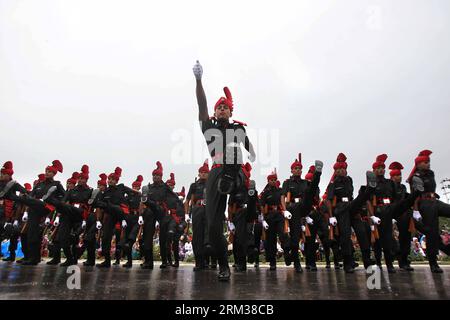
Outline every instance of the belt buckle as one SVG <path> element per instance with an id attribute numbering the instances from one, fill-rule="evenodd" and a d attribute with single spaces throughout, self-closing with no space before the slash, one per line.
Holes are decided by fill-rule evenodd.
<path id="1" fill-rule="evenodd" d="M 80 208 L 80 204 L 76 203 L 78 204 L 74 204 L 74 207 L 79 208 Z"/>
<path id="2" fill-rule="evenodd" d="M 205 199 L 201 199 L 203 200 L 200 200 L 200 204 L 204 206 L 205 204 L 206 206 L 206 202 Z"/>
<path id="3" fill-rule="evenodd" d="M 342 200 L 342 202 L 349 202 L 349 201 L 348 197 L 343 197 Z"/>
<path id="4" fill-rule="evenodd" d="M 391 203 L 389 198 L 383 198 L 383 204 L 390 204 Z"/>

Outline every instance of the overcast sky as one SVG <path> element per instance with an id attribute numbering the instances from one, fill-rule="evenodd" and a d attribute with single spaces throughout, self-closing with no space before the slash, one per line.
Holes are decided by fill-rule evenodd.
<path id="1" fill-rule="evenodd" d="M 229 86 L 235 101 L 234 119 L 245 121 L 258 153 L 253 175 L 259 189 L 265 185 L 265 178 L 273 166 L 277 166 L 281 181 L 289 176 L 291 161 L 302 151 L 305 170 L 316 159 L 322 159 L 325 165 L 321 189 L 328 183 L 336 156 L 340 152 L 347 153 L 350 173 L 357 188 L 365 179 L 364 174 L 381 152 L 389 155 L 387 162 L 400 161 L 405 167 L 405 177 L 409 174 L 415 157 L 421 149 L 432 149 L 432 167 L 439 182 L 450 175 L 449 123 L 450 115 L 450 2 L 446 0 L 349 1 L 198 1 L 0 0 L 0 80 L 1 162 L 12 160 L 15 166 L 15 178 L 21 182 L 31 182 L 54 159 L 62 160 L 65 171 L 57 178 L 64 181 L 85 163 L 91 167 L 91 185 L 95 185 L 99 172 L 111 173 L 117 165 L 123 168 L 123 182 L 130 184 L 139 173 L 148 181 L 158 159 L 163 163 L 165 180 L 174 171 L 178 189 L 191 183 L 206 155 L 204 142 L 199 128 L 192 66 L 198 58 L 204 67 L 204 84 L 210 109 L 223 93 L 223 86 Z"/>

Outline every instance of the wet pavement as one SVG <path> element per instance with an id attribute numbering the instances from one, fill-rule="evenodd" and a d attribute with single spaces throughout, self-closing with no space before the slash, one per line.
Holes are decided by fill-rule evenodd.
<path id="1" fill-rule="evenodd" d="M 415 266 L 415 272 L 409 273 L 401 271 L 391 275 L 385 271 L 381 273 L 380 289 L 368 290 L 366 281 L 369 277 L 361 267 L 353 274 L 346 274 L 342 271 L 329 270 L 320 265 L 317 272 L 305 271 L 301 274 L 296 274 L 292 268 L 279 265 L 276 271 L 270 271 L 267 266 L 262 266 L 258 269 L 249 266 L 247 273 L 232 273 L 230 282 L 217 282 L 217 270 L 207 270 L 193 273 L 191 264 L 182 264 L 178 269 L 170 268 L 161 270 L 157 263 L 154 270 L 142 270 L 139 266 L 139 262 L 135 262 L 132 269 L 125 269 L 119 266 L 114 266 L 106 270 L 79 265 L 81 272 L 80 284 L 81 289 L 68 289 L 67 281 L 70 276 L 65 267 L 48 266 L 43 263 L 37 266 L 22 266 L 18 264 L 0 263 L 0 299 L 106 299 L 125 300 L 129 299 L 210 300 L 244 299 L 248 300 L 339 299 L 450 299 L 450 266 L 442 266 L 444 274 L 432 274 L 427 265 Z"/>

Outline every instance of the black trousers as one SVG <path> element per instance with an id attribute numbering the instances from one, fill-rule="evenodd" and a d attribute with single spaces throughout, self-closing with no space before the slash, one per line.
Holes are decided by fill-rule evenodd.
<path id="1" fill-rule="evenodd" d="M 206 213 L 205 206 L 194 206 L 192 210 L 192 243 L 195 260 L 196 266 L 203 266 L 205 258 L 205 243 L 206 221 Z"/>
<path id="2" fill-rule="evenodd" d="M 272 263 L 276 262 L 277 246 L 277 236 L 280 240 L 281 246 L 284 252 L 289 252 L 289 247 L 290 243 L 288 234 L 284 232 L 284 218 L 281 212 L 275 211 L 271 211 L 266 215 L 265 220 L 268 223 L 269 227 L 266 231 L 266 260 Z"/>
<path id="3" fill-rule="evenodd" d="M 115 227 L 118 222 L 120 223 L 125 217 L 124 213 L 119 205 L 115 205 L 109 204 L 104 210 L 104 214 L 102 226 L 103 231 L 102 238 L 102 253 L 106 260 L 111 260 L 111 244 L 112 238 L 116 230 Z M 116 244 L 116 246 L 118 242 L 118 238 Z M 120 233 L 119 236 L 120 239 Z"/>
<path id="4" fill-rule="evenodd" d="M 435 200 L 429 199 L 421 199 L 419 205 L 419 210 L 422 216 L 423 220 L 423 230 L 426 237 L 427 248 L 426 253 L 428 259 L 430 263 L 435 263 L 437 259 L 438 252 L 440 247 L 442 247 L 440 235 L 439 224 L 439 217 L 450 217 L 450 205 L 436 199 Z"/>
<path id="5" fill-rule="evenodd" d="M 83 210 L 67 204 L 59 204 L 57 207 L 58 212 L 61 214 L 60 219 L 60 224 L 58 228 L 57 240 L 59 244 L 63 249 L 67 259 L 74 259 L 77 255 L 76 251 L 73 250 L 77 248 L 74 246 L 74 242 L 76 242 L 76 238 L 74 236 L 80 225 L 82 217 Z"/>
<path id="6" fill-rule="evenodd" d="M 248 229 L 250 230 L 250 236 L 249 245 L 247 250 L 249 262 L 251 262 L 250 260 L 254 261 L 255 263 L 259 263 L 260 250 L 262 235 L 263 228 L 262 223 L 256 222 L 250 222 L 246 225 L 248 225 Z"/>
<path id="7" fill-rule="evenodd" d="M 415 200 L 419 194 L 416 192 L 414 192 L 405 199 L 388 205 L 383 206 L 379 206 L 376 208 L 375 215 L 381 219 L 381 222 L 378 228 L 380 238 L 376 241 L 375 246 L 375 254 L 378 264 L 381 257 L 381 248 L 384 255 L 386 265 L 389 267 L 393 265 L 393 254 L 392 256 L 393 248 L 392 246 L 393 242 L 393 230 L 392 219 L 399 219 L 399 217 L 411 207 L 413 206 Z"/>
<path id="8" fill-rule="evenodd" d="M 168 214 L 164 214 L 159 221 L 160 227 L 159 238 L 160 250 L 160 254 L 162 262 L 163 263 L 167 263 L 168 261 L 168 254 L 167 254 L 170 248 L 169 247 L 169 238 L 173 237 L 173 236 L 175 232 L 175 226 L 176 226 L 175 222 L 172 217 Z"/>
<path id="9" fill-rule="evenodd" d="M 96 228 L 96 214 L 92 212 L 88 216 L 86 222 L 86 228 L 83 232 L 84 232 L 83 241 L 83 245 L 77 249 L 77 259 L 79 259 L 83 254 L 86 249 L 87 252 L 87 262 L 95 263 L 96 254 L 96 250 L 97 244 L 96 245 L 97 238 L 96 240 L 96 235 L 98 231 Z"/>
<path id="10" fill-rule="evenodd" d="M 397 226 L 399 233 L 399 252 L 398 257 L 399 265 L 401 266 L 409 264 L 408 257 L 410 253 L 411 249 L 411 244 L 412 236 L 409 230 L 409 224 L 412 217 L 412 210 L 408 210 L 408 211 L 399 216 L 397 220 Z"/>
<path id="11" fill-rule="evenodd" d="M 233 246 L 233 251 L 235 256 L 235 260 L 236 264 L 242 265 L 246 265 L 246 260 L 250 237 L 248 226 L 248 216 L 247 207 L 238 211 L 233 214 L 232 221 L 235 226 Z"/>
<path id="12" fill-rule="evenodd" d="M 317 237 L 319 233 L 319 229 L 323 229 L 321 231 L 322 234 L 327 234 L 326 226 L 323 222 L 323 218 L 321 214 L 315 210 L 312 210 L 309 216 L 313 221 L 313 225 L 306 225 L 309 229 L 311 236 L 305 236 L 305 260 L 306 264 L 312 266 L 316 266 L 316 253 L 318 249 L 318 242 L 316 242 Z"/>
<path id="13" fill-rule="evenodd" d="M 127 226 L 124 231 L 124 236 L 121 241 L 120 246 L 124 254 L 129 262 L 132 262 L 132 252 L 133 246 L 136 241 L 137 236 L 139 231 L 139 226 L 138 222 L 139 214 L 130 214 L 126 215 L 125 219 L 127 223 Z"/>
<path id="14" fill-rule="evenodd" d="M 291 211 L 292 217 L 289 221 L 290 237 L 290 254 L 295 265 L 300 263 L 298 252 L 299 250 L 299 244 L 302 233 L 301 227 L 302 223 L 302 219 L 309 214 L 312 209 L 313 201 L 314 197 L 317 193 L 318 187 L 320 180 L 321 173 L 315 171 L 311 184 L 307 190 L 301 202 L 292 204 L 287 208 L 290 213 Z"/>
<path id="15" fill-rule="evenodd" d="M 225 212 L 227 201 L 227 195 L 219 193 L 218 188 L 218 182 L 223 169 L 222 167 L 218 167 L 211 170 L 208 176 L 206 187 L 206 216 L 207 226 L 205 236 L 205 244 L 212 246 L 214 253 L 218 260 L 220 266 L 228 266 L 227 251 L 227 241 L 223 232 L 224 228 Z"/>

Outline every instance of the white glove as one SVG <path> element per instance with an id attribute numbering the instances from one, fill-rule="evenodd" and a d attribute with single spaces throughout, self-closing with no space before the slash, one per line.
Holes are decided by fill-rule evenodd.
<path id="1" fill-rule="evenodd" d="M 18 220 L 15 220 L 13 224 L 14 227 L 17 228 L 19 227 L 19 223 Z"/>
<path id="2" fill-rule="evenodd" d="M 413 217 L 416 221 L 420 221 L 422 218 L 422 217 L 419 211 L 413 211 Z"/>
<path id="3" fill-rule="evenodd" d="M 86 227 L 86 222 L 84 219 L 82 222 L 81 228 L 82 226 L 82 229 L 85 229 Z"/>
<path id="4" fill-rule="evenodd" d="M 186 223 L 190 223 L 191 221 L 191 217 L 190 219 L 189 214 L 185 214 L 185 219 Z"/>
<path id="5" fill-rule="evenodd" d="M 261 223 L 264 221 L 264 218 L 262 214 L 261 213 L 258 217 L 258 222 Z"/>
<path id="6" fill-rule="evenodd" d="M 99 221 L 97 221 L 96 223 L 96 227 L 99 231 L 102 227 L 102 223 Z"/>
<path id="7" fill-rule="evenodd" d="M 302 232 L 305 232 L 306 230 L 306 228 L 303 224 L 301 227 Z"/>
<path id="8" fill-rule="evenodd" d="M 373 225 L 370 226 L 372 232 L 373 231 L 375 230 L 375 226 Z"/>
<path id="9" fill-rule="evenodd" d="M 60 220 L 58 216 L 57 216 L 54 221 L 53 225 L 56 227 L 59 225 L 59 220 Z"/>
<path id="10" fill-rule="evenodd" d="M 288 211 L 284 211 L 283 214 L 286 219 L 291 219 L 292 218 L 292 214 Z"/>
<path id="11" fill-rule="evenodd" d="M 228 222 L 228 225 L 230 232 L 234 232 L 235 228 L 235 224 L 234 226 L 233 222 Z"/>
<path id="12" fill-rule="evenodd" d="M 44 224 L 47 226 L 50 225 L 50 218 L 47 217 L 45 220 Z"/>
<path id="13" fill-rule="evenodd" d="M 262 224 L 265 230 L 267 230 L 269 227 L 268 223 L 264 220 L 263 219 Z"/>
<path id="14" fill-rule="evenodd" d="M 203 72 L 202 66 L 200 64 L 198 60 L 197 59 L 196 63 L 193 68 L 193 72 L 195 76 L 195 77 L 197 80 L 201 80 Z"/>
<path id="15" fill-rule="evenodd" d="M 375 216 L 371 216 L 371 221 L 372 219 L 373 224 L 379 225 L 381 223 L 381 219 Z"/>
<path id="16" fill-rule="evenodd" d="M 159 227 L 159 223 L 160 222 L 156 221 L 155 226 L 155 228 L 158 228 Z"/>
<path id="17" fill-rule="evenodd" d="M 398 222 L 394 219 L 392 219 L 392 224 L 396 224 Z"/>
<path id="18" fill-rule="evenodd" d="M 306 223 L 312 225 L 313 225 L 314 222 L 313 219 L 308 216 L 306 218 Z"/>
<path id="19" fill-rule="evenodd" d="M 123 229 L 125 229 L 127 227 L 127 223 L 126 220 L 122 220 L 122 223 L 121 224 Z"/>
<path id="20" fill-rule="evenodd" d="M 142 216 L 139 216 L 138 220 L 138 224 L 141 225 L 145 224 L 144 223 L 144 220 Z"/>
<path id="21" fill-rule="evenodd" d="M 329 224 L 333 226 L 336 226 L 337 224 L 337 219 L 335 217 L 331 217 L 330 219 L 329 217 Z"/>
<path id="22" fill-rule="evenodd" d="M 5 230 L 10 223 L 6 222 L 4 225 L 4 228 Z"/>
<path id="23" fill-rule="evenodd" d="M 28 220 L 28 212 L 25 211 L 22 218 L 22 221 L 25 222 Z"/>

